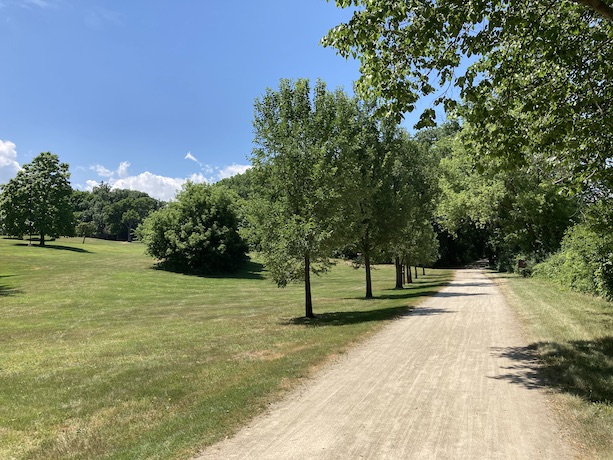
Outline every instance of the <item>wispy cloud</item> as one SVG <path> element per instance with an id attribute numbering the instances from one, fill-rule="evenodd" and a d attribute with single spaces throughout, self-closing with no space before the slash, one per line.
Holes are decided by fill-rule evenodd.
<path id="1" fill-rule="evenodd" d="M 201 164 L 194 155 L 190 152 L 188 152 L 184 158 L 195 162 Z"/>
<path id="2" fill-rule="evenodd" d="M 21 168 L 17 160 L 17 155 L 16 146 L 13 142 L 0 140 L 0 184 L 6 183 L 16 175 Z"/>
<path id="3" fill-rule="evenodd" d="M 57 2 L 50 0 L 14 0 L 10 3 L 25 8 L 44 8 L 44 9 L 53 7 L 57 6 Z"/>
<path id="4" fill-rule="evenodd" d="M 117 173 L 120 178 L 126 177 L 128 174 L 128 168 L 129 168 L 131 164 L 129 162 L 125 161 L 121 162 L 117 170 Z"/>
<path id="5" fill-rule="evenodd" d="M 90 166 L 90 170 L 92 170 L 96 172 L 100 177 L 112 177 L 114 174 L 114 172 L 108 169 L 101 165 L 97 164 L 95 165 Z"/>
<path id="6" fill-rule="evenodd" d="M 121 14 L 109 9 L 101 7 L 94 7 L 87 11 L 85 18 L 85 22 L 87 26 L 98 30 L 103 29 L 106 25 L 119 26 L 123 24 L 123 18 Z"/>

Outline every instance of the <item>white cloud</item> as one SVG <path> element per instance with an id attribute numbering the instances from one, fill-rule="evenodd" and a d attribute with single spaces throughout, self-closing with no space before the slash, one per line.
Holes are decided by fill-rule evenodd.
<path id="1" fill-rule="evenodd" d="M 142 191 L 155 198 L 166 201 L 172 200 L 185 183 L 189 181 L 196 183 L 213 183 L 217 181 L 246 171 L 251 166 L 235 164 L 221 168 L 202 164 L 202 172 L 195 173 L 186 178 L 176 178 L 158 175 L 147 171 L 137 175 L 128 175 L 129 162 L 123 161 L 116 170 L 112 171 L 101 165 L 96 165 L 89 167 L 115 189 L 128 189 Z M 92 180 L 87 180 L 85 189 L 90 191 L 100 183 Z M 201 163 L 189 152 L 185 158 L 196 162 Z"/>
<path id="2" fill-rule="evenodd" d="M 121 162 L 117 170 L 117 173 L 120 178 L 125 178 L 128 174 L 128 169 L 131 164 L 129 162 L 125 161 Z"/>
<path id="3" fill-rule="evenodd" d="M 6 183 L 16 175 L 16 174 L 21 168 L 17 160 L 16 146 L 13 142 L 0 140 L 0 184 Z"/>
<path id="4" fill-rule="evenodd" d="M 191 175 L 189 178 L 173 178 L 154 174 L 147 171 L 136 176 L 130 176 L 117 179 L 112 179 L 107 182 L 114 189 L 126 189 L 142 191 L 155 198 L 165 201 L 170 201 L 188 180 L 195 183 L 204 183 L 209 182 L 203 175 L 199 173 Z M 91 191 L 95 187 L 100 185 L 98 182 L 88 179 L 86 189 Z"/>
<path id="5" fill-rule="evenodd" d="M 200 163 L 192 154 L 191 152 L 188 152 L 185 157 L 185 159 L 188 159 L 197 163 Z"/>
<path id="6" fill-rule="evenodd" d="M 235 175 L 243 173 L 251 167 L 250 165 L 233 164 L 220 169 L 219 168 L 218 175 L 219 179 L 222 179 L 234 176 Z"/>
<path id="7" fill-rule="evenodd" d="M 121 162 L 116 170 L 112 171 L 107 168 L 103 166 L 98 164 L 90 166 L 89 169 L 95 171 L 98 175 L 98 176 L 110 179 L 114 179 L 116 177 L 122 178 L 128 176 L 128 168 L 132 165 L 127 161 Z"/>
<path id="8" fill-rule="evenodd" d="M 97 176 L 106 177 L 112 177 L 114 174 L 114 172 L 108 169 L 101 165 L 97 164 L 96 165 L 90 166 L 90 169 L 94 171 L 99 175 Z"/>

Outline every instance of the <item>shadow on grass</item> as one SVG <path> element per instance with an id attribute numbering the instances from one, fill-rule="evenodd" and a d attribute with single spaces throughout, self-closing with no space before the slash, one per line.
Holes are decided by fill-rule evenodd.
<path id="1" fill-rule="evenodd" d="M 74 252 L 79 253 L 83 253 L 92 254 L 92 252 L 88 250 L 80 248 L 68 246 L 52 244 L 45 244 L 43 247 L 36 243 L 34 243 L 30 246 L 33 248 L 44 249 L 57 250 Z M 21 242 L 14 245 L 19 246 L 29 246 L 29 244 Z"/>
<path id="2" fill-rule="evenodd" d="M 153 269 L 191 276 L 215 279 L 239 279 L 260 280 L 264 279 L 263 273 L 264 269 L 263 264 L 251 261 L 246 261 L 238 270 L 231 272 L 209 272 L 201 270 L 192 270 L 181 267 L 174 266 L 171 264 L 163 263 L 157 264 L 152 267 Z"/>
<path id="3" fill-rule="evenodd" d="M 584 341 L 574 341 L 562 343 L 552 342 L 540 342 L 532 344 L 527 347 L 515 347 L 494 350 L 494 352 L 513 361 L 515 365 L 508 367 L 508 373 L 494 378 L 504 380 L 530 388 L 540 388 L 547 387 L 577 396 L 589 402 L 596 403 L 613 404 L 613 337 L 608 336 L 596 340 Z"/>
<path id="4" fill-rule="evenodd" d="M 16 275 L 0 275 L 0 297 L 6 297 L 16 295 L 21 293 L 22 291 L 15 288 L 9 287 L 1 283 L 2 278 L 6 278 L 11 277 Z"/>

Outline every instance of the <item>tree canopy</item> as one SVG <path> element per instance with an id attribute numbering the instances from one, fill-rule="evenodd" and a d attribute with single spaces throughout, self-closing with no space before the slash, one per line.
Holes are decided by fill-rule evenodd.
<path id="1" fill-rule="evenodd" d="M 38 234 L 40 246 L 44 245 L 47 237 L 53 238 L 74 233 L 74 224 L 71 200 L 72 190 L 69 180 L 68 164 L 60 162 L 58 156 L 48 152 L 43 152 L 33 159 L 31 163 L 24 165 L 22 170 L 18 171 L 17 175 L 5 185 L 1 186 L 0 207 L 3 228 L 8 234 L 21 237 L 25 234 Z"/>
<path id="2" fill-rule="evenodd" d="M 323 82 L 318 81 L 312 91 L 308 80 L 300 79 L 295 82 L 281 79 L 278 90 L 267 89 L 266 93 L 255 102 L 254 130 L 255 136 L 252 160 L 254 173 L 260 184 L 260 198 L 252 208 L 261 247 L 270 273 L 279 286 L 284 286 L 289 282 L 303 280 L 305 285 L 305 316 L 314 317 L 311 297 L 310 278 L 311 273 L 319 273 L 326 270 L 329 260 L 334 214 L 334 182 L 335 170 L 328 161 L 335 153 L 336 130 L 340 127 L 336 106 L 346 98 L 342 92 L 330 93 Z"/>
<path id="3" fill-rule="evenodd" d="M 613 8 L 606 2 L 598 0 L 581 0 L 561 2 L 535 2 L 527 0 L 498 0 L 485 2 L 401 0 L 381 1 L 359 0 L 336 0 L 339 7 L 358 6 L 350 21 L 331 30 L 323 40 L 324 45 L 335 47 L 343 57 L 358 57 L 361 63 L 361 76 L 357 84 L 358 91 L 367 98 L 380 97 L 385 101 L 384 112 L 398 119 L 413 109 L 421 96 L 439 92 L 436 103 L 443 104 L 448 113 L 460 115 L 469 128 L 466 133 L 476 155 L 501 158 L 507 167 L 528 163 L 531 156 L 538 155 L 559 172 L 562 180 L 575 189 L 585 187 L 586 183 L 612 183 L 613 119 Z M 423 113 L 418 126 L 432 125 L 435 112 L 430 107 Z M 457 88 L 464 104 L 458 105 L 451 87 Z M 467 58 L 473 63 L 465 68 Z"/>

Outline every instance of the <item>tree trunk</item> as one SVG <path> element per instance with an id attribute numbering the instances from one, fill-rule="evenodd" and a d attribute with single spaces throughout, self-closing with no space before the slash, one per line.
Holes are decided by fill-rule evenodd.
<path id="1" fill-rule="evenodd" d="M 395 259 L 396 279 L 396 284 L 395 289 L 403 289 L 403 269 L 400 257 L 396 257 Z"/>
<path id="2" fill-rule="evenodd" d="M 312 302 L 310 280 L 310 258 L 308 254 L 304 257 L 305 263 L 305 316 L 308 318 L 314 318 Z"/>
<path id="3" fill-rule="evenodd" d="M 410 263 L 407 259 L 406 267 L 407 277 L 407 283 L 409 284 L 413 282 Z"/>
<path id="4" fill-rule="evenodd" d="M 373 297 L 372 289 L 371 270 L 370 261 L 370 257 L 368 252 L 364 252 L 364 257 L 366 276 L 366 293 L 365 298 L 368 299 L 372 299 Z"/>
<path id="5" fill-rule="evenodd" d="M 419 266 L 415 265 L 415 279 L 418 279 L 418 270 L 417 272 L 418 267 Z"/>
<path id="6" fill-rule="evenodd" d="M 422 275 L 425 276 L 426 274 L 425 270 L 425 266 L 422 265 Z"/>
<path id="7" fill-rule="evenodd" d="M 45 237 L 44 233 L 41 232 L 40 235 L 39 244 L 40 246 L 44 246 L 45 244 Z"/>

